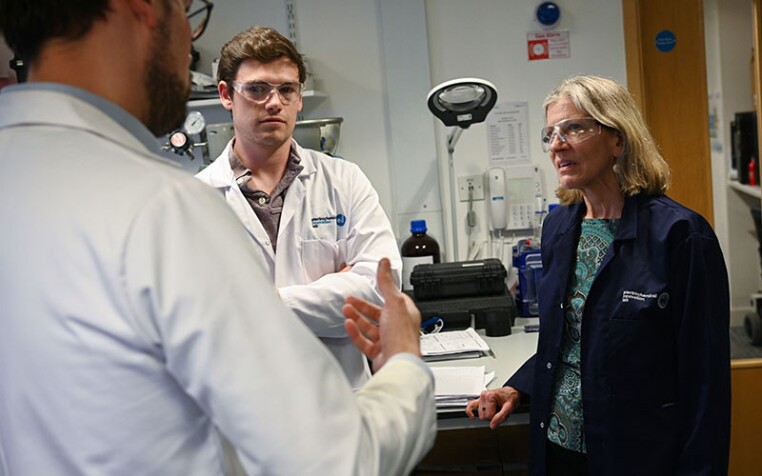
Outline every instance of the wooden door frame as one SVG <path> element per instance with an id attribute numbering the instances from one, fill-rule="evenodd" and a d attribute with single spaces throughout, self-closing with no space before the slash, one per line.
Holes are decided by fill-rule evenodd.
<path id="1" fill-rule="evenodd" d="M 753 45 L 754 49 L 753 56 L 754 61 L 753 74 L 753 88 L 754 94 L 753 103 L 756 111 L 762 111 L 762 96 L 760 93 L 760 86 L 762 79 L 762 61 L 760 57 L 760 50 L 762 47 L 762 0 L 752 0 L 753 40 Z M 757 138 L 762 137 L 762 121 L 757 120 Z M 757 158 L 761 157 L 759 144 L 758 146 Z"/>
<path id="2" fill-rule="evenodd" d="M 623 23 L 627 77 L 627 87 L 632 94 L 664 157 L 670 165 L 672 173 L 672 185 L 667 193 L 679 202 L 701 214 L 713 225 L 714 209 L 711 158 L 708 119 L 708 99 L 703 22 L 703 0 L 675 0 L 668 2 L 661 0 L 622 0 Z M 675 49 L 664 53 L 656 50 L 654 34 L 663 30 L 673 31 L 677 38 Z M 681 134 L 674 134 L 679 129 Z"/>

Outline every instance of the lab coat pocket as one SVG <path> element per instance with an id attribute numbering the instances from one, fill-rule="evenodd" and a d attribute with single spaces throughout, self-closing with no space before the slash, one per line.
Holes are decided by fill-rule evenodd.
<path id="1" fill-rule="evenodd" d="M 325 275 L 338 271 L 338 267 L 340 259 L 339 246 L 337 242 L 325 240 L 316 239 L 312 240 L 301 240 L 301 258 L 304 271 L 309 282 L 314 281 Z"/>
<path id="2" fill-rule="evenodd" d="M 611 398 L 611 412 L 608 419 L 611 439 L 617 442 L 610 457 L 614 464 L 611 474 L 664 475 L 675 475 L 674 460 L 679 453 L 679 441 L 680 427 L 678 418 L 679 409 L 674 401 L 646 398 L 639 395 L 634 395 L 628 398 L 616 397 Z M 649 455 L 645 459 L 642 455 Z"/>
<path id="3" fill-rule="evenodd" d="M 612 395 L 618 398 L 637 397 L 640 401 L 650 402 L 655 406 L 675 400 L 677 393 L 677 376 L 674 333 L 671 323 L 645 320 L 619 320 L 613 319 L 608 323 L 607 354 L 608 375 Z"/>

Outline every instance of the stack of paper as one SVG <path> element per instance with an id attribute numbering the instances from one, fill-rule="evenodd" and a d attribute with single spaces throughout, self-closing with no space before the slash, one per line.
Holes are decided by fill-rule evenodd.
<path id="1" fill-rule="evenodd" d="M 465 366 L 462 367 L 430 367 L 435 377 L 435 386 L 436 404 L 438 408 L 453 407 L 465 407 L 468 401 L 478 397 L 482 390 L 486 389 L 486 385 L 494 376 L 494 372 L 485 376 L 485 366 L 477 366 L 473 367 Z"/>
<path id="2" fill-rule="evenodd" d="M 486 342 L 479 335 L 472 327 L 465 330 L 441 332 L 432 334 L 425 334 L 421 336 L 421 352 L 425 361 L 431 361 L 470 358 L 477 358 L 489 353 L 490 349 Z"/>

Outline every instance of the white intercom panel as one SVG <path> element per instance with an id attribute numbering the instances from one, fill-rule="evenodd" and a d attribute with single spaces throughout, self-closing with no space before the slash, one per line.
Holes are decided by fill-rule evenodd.
<path id="1" fill-rule="evenodd" d="M 501 177 L 504 186 L 504 206 L 498 207 L 490 207 L 491 229 L 519 230 L 532 229 L 534 222 L 537 200 L 543 194 L 538 166 L 532 165 L 519 165 L 517 166 L 491 167 L 488 171 L 489 177 Z M 503 170 L 502 175 L 497 169 Z M 496 184 L 501 180 L 495 179 Z M 492 178 L 488 184 L 492 185 Z M 499 215 L 505 214 L 504 218 Z M 504 227 L 500 226 L 505 223 Z"/>

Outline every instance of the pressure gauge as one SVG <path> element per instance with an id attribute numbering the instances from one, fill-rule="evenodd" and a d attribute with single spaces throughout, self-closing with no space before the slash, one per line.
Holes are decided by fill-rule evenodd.
<path id="1" fill-rule="evenodd" d="M 184 124 L 184 128 L 187 134 L 197 134 L 203 131 L 205 127 L 205 119 L 202 113 L 198 111 L 190 111 L 187 116 Z"/>
<path id="2" fill-rule="evenodd" d="M 186 133 L 181 130 L 176 130 L 170 134 L 169 138 L 169 142 L 171 146 L 173 151 L 178 154 L 182 154 L 191 148 L 192 143 L 190 139 Z"/>

